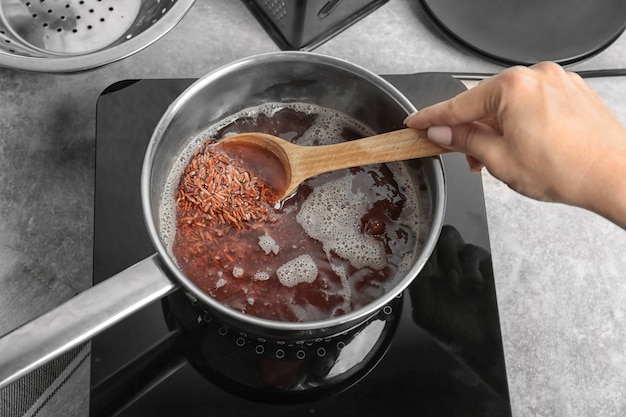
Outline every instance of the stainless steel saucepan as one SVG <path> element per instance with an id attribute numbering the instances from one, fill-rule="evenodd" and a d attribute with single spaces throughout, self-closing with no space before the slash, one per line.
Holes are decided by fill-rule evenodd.
<path id="1" fill-rule="evenodd" d="M 6 385 L 156 300 L 181 287 L 192 298 L 203 304 L 218 320 L 249 335 L 287 341 L 311 340 L 351 329 L 371 317 L 402 292 L 418 274 L 433 250 L 442 225 L 445 202 L 445 184 L 442 162 L 439 157 L 408 161 L 406 165 L 420 193 L 429 192 L 432 204 L 422 213 L 428 226 L 418 240 L 417 255 L 408 273 L 399 279 L 393 288 L 368 305 L 344 315 L 324 320 L 304 322 L 285 322 L 263 319 L 238 312 L 222 304 L 200 290 L 179 270 L 167 251 L 159 231 L 159 207 L 166 178 L 174 161 L 195 134 L 240 110 L 267 102 L 305 102 L 339 111 L 379 132 L 385 132 L 401 128 L 403 120 L 415 108 L 397 89 L 380 77 L 360 67 L 336 58 L 304 52 L 280 52 L 249 57 L 217 69 L 195 82 L 171 104 L 155 129 L 146 151 L 141 179 L 141 198 L 147 229 L 156 250 L 154 255 L 82 293 L 50 312 L 19 328 L 0 339 L 0 387 Z"/>

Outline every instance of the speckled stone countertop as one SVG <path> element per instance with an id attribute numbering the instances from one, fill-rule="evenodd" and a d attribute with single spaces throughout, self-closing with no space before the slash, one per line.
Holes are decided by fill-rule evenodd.
<path id="1" fill-rule="evenodd" d="M 78 74 L 52 75 L 0 69 L 0 255 L 36 273 L 32 283 L 0 280 L 0 293 L 13 294 L 14 304 L 0 305 L 0 335 L 92 285 L 92 266 L 95 130 L 95 105 L 101 91 L 118 80 L 138 78 L 196 78 L 221 65 L 248 55 L 279 50 L 242 3 L 226 0 L 198 1 L 189 14 L 166 36 L 142 52 L 106 67 Z M 490 236 L 513 416 L 626 416 L 626 232 L 596 215 L 573 207 L 535 202 L 515 194 L 488 174 L 483 173 Z M 382 74 L 426 72 L 496 72 L 504 69 L 451 44 L 432 26 L 415 0 L 393 0 L 314 51 L 342 58 Z M 72 402 L 39 404 L 37 415 L 87 416 L 88 360 L 73 375 L 73 381 L 59 389 L 72 392 Z M 622 121 L 626 124 L 626 77 L 589 79 L 589 84 L 601 94 Z M 590 59 L 569 68 L 576 70 L 626 67 L 626 35 L 622 35 L 612 46 Z"/>

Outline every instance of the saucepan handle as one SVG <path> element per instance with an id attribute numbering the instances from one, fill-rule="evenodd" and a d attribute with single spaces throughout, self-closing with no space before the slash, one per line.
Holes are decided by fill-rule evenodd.
<path id="1" fill-rule="evenodd" d="M 155 254 L 85 291 L 77 295 L 58 307 L 0 338 L 0 389 L 74 347 L 88 340 L 100 332 L 153 302 L 165 296 L 177 288 L 177 284 L 169 278 L 159 256 Z"/>

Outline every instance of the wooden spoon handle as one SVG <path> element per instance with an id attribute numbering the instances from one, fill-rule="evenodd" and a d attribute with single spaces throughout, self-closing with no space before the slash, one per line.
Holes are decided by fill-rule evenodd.
<path id="1" fill-rule="evenodd" d="M 425 130 L 419 130 L 407 128 L 360 139 L 336 144 L 313 147 L 300 147 L 291 157 L 300 169 L 297 175 L 303 179 L 326 172 L 339 169 L 371 164 L 391 162 L 438 155 L 450 151 L 440 146 L 435 144 L 427 139 Z M 301 179 L 292 178 L 292 183 Z"/>

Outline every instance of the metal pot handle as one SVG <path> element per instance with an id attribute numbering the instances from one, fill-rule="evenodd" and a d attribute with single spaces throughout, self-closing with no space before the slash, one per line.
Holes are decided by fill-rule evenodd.
<path id="1" fill-rule="evenodd" d="M 155 254 L 70 299 L 60 306 L 16 329 L 0 339 L 0 389 L 74 347 L 88 340 L 100 332 L 151 303 L 165 296 L 177 288 L 177 284 L 170 280 L 158 255 Z"/>

